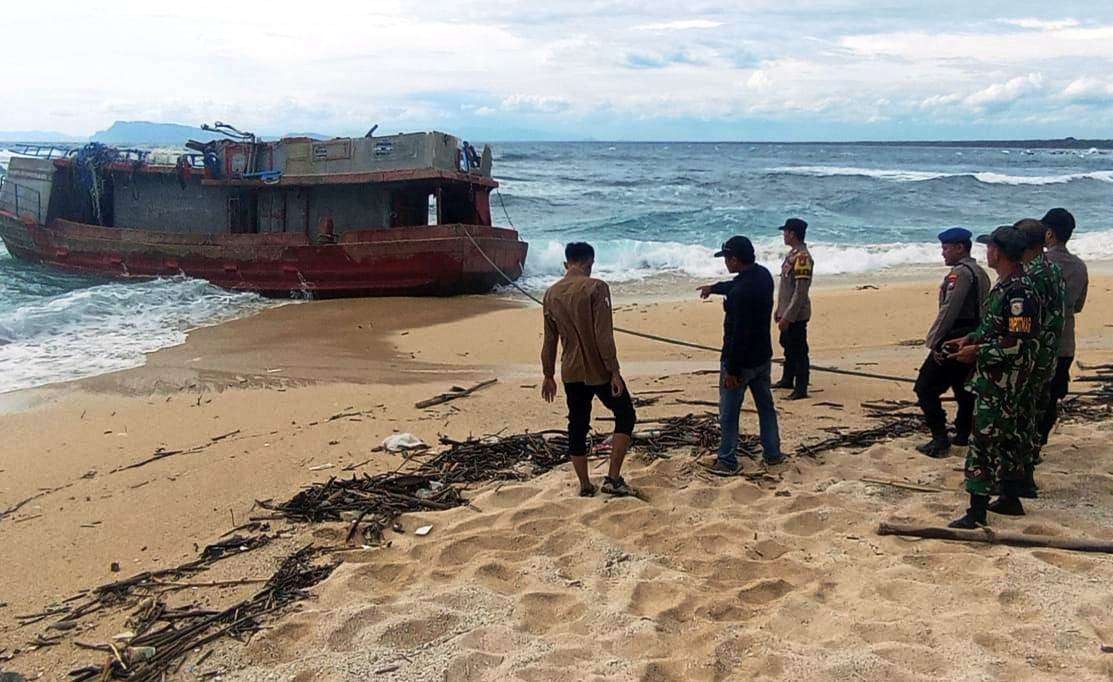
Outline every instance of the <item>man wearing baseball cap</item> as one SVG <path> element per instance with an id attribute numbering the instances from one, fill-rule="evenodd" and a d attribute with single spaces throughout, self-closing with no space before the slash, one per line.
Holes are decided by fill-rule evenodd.
<path id="1" fill-rule="evenodd" d="M 965 487 L 970 496 L 970 505 L 965 514 L 948 525 L 954 528 L 973 528 L 987 524 L 987 511 L 1011 515 L 1025 514 L 1017 493 L 1024 480 L 1024 458 L 1028 429 L 1020 422 L 1030 413 L 1019 406 L 1032 394 L 1028 383 L 1039 347 L 1040 301 L 1024 274 L 1022 259 L 1028 243 L 1023 233 L 1014 226 L 1002 226 L 976 240 L 987 245 L 987 262 L 999 276 L 989 295 L 983 320 L 978 328 L 966 337 L 947 342 L 944 347 L 949 356 L 961 362 L 974 365 L 974 372 L 966 387 L 975 395 L 973 433 L 965 464 Z M 999 484 L 1002 496 L 990 506 L 989 495 Z"/>
<path id="2" fill-rule="evenodd" d="M 770 329 L 770 318 L 773 307 L 773 281 L 769 271 L 756 262 L 754 249 L 750 240 L 743 236 L 734 236 L 725 242 L 715 256 L 723 258 L 727 270 L 736 275 L 733 279 L 699 288 L 700 297 L 705 299 L 712 294 L 724 295 L 724 332 L 721 362 L 719 411 L 721 440 L 716 461 L 710 468 L 711 473 L 719 475 L 735 475 L 739 470 L 736 451 L 738 442 L 739 420 L 745 390 L 749 389 L 758 411 L 760 436 L 765 464 L 772 465 L 784 462 L 780 447 L 778 421 L 770 386 L 772 353 Z"/>
<path id="3" fill-rule="evenodd" d="M 1053 208 L 1047 212 L 1040 222 L 1045 226 L 1046 259 L 1060 268 L 1065 285 L 1064 326 L 1060 342 L 1055 372 L 1050 383 L 1048 399 L 1043 406 L 1043 416 L 1039 426 L 1041 444 L 1045 444 L 1058 416 L 1058 403 L 1066 396 L 1069 389 L 1070 370 L 1076 352 L 1075 325 L 1075 316 L 1083 310 L 1088 290 L 1088 272 L 1084 262 L 1068 250 L 1067 245 L 1075 228 L 1075 217 L 1064 208 Z"/>
<path id="4" fill-rule="evenodd" d="M 1021 421 L 1027 428 L 1028 443 L 1025 452 L 1025 482 L 1017 493 L 1020 497 L 1034 498 L 1039 495 L 1034 476 L 1035 467 L 1041 460 L 1040 424 L 1043 418 L 1043 411 L 1051 399 L 1050 383 L 1054 375 L 1065 322 L 1064 312 L 1065 290 L 1063 275 L 1059 267 L 1047 259 L 1044 253 L 1046 226 L 1040 221 L 1033 219 L 1023 219 L 1013 225 L 1026 237 L 1027 247 L 1023 257 L 1025 275 L 1041 302 L 1040 341 L 1032 377 L 1029 383 L 1031 390 L 1029 398 L 1021 403 L 1029 415 Z"/>
<path id="5" fill-rule="evenodd" d="M 947 457 L 952 442 L 948 436 L 946 417 L 940 398 L 946 390 L 952 389 L 957 404 L 954 445 L 967 446 L 972 427 L 974 398 L 964 387 L 970 373 L 970 367 L 947 358 L 941 347 L 946 340 L 967 335 L 978 326 L 990 287 L 989 277 L 971 256 L 972 234 L 966 228 L 952 227 L 938 234 L 944 261 L 950 268 L 939 289 L 938 312 L 925 340 L 929 354 L 920 368 L 914 390 L 932 436 L 931 441 L 916 448 L 921 452 L 935 458 Z"/>
<path id="6" fill-rule="evenodd" d="M 807 222 L 798 218 L 790 218 L 779 228 L 783 233 L 783 241 L 790 249 L 782 264 L 775 317 L 780 335 L 779 341 L 784 353 L 783 378 L 772 387 L 792 389 L 789 400 L 807 398 L 810 372 L 810 363 L 807 336 L 807 326 L 811 313 L 811 308 L 809 292 L 815 265 L 805 242 Z"/>

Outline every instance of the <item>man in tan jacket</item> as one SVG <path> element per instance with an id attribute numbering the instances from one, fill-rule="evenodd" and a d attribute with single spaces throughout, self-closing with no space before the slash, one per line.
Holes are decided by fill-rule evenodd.
<path id="1" fill-rule="evenodd" d="M 555 367 L 558 338 L 561 346 L 561 375 L 567 399 L 569 454 L 580 483 L 580 496 L 591 497 L 597 491 L 589 477 L 587 463 L 588 443 L 593 399 L 597 397 L 616 416 L 608 474 L 603 480 L 602 492 L 618 496 L 631 495 L 635 492 L 621 477 L 621 468 L 632 439 L 636 416 L 631 397 L 621 376 L 614 339 L 610 292 L 606 283 L 591 277 L 595 250 L 587 243 L 575 242 L 566 246 L 566 275 L 546 291 L 543 299 L 544 339 L 541 358 L 544 375 L 542 398 L 551 403 L 556 395 Z"/>

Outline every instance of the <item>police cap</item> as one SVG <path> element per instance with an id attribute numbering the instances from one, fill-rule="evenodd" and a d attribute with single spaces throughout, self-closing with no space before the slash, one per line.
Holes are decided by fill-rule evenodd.
<path id="1" fill-rule="evenodd" d="M 956 244 L 972 240 L 972 233 L 967 229 L 960 227 L 951 227 L 939 233 L 938 238 L 942 244 Z"/>
<path id="2" fill-rule="evenodd" d="M 777 229 L 784 231 L 786 230 L 794 232 L 797 237 L 802 240 L 805 238 L 808 223 L 802 219 L 798 218 L 789 218 L 782 226 Z"/>
<path id="3" fill-rule="evenodd" d="M 1028 247 L 1028 240 L 1016 227 L 1009 225 L 997 227 L 991 234 L 979 236 L 976 241 L 983 244 L 994 243 L 1010 260 L 1019 261 Z"/>

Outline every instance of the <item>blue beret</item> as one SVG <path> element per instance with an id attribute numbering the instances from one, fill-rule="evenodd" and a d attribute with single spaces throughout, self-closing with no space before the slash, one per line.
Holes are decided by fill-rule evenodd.
<path id="1" fill-rule="evenodd" d="M 972 233 L 968 230 L 961 227 L 951 227 L 939 233 L 938 238 L 941 243 L 946 244 L 951 244 L 958 243 L 972 239 Z"/>

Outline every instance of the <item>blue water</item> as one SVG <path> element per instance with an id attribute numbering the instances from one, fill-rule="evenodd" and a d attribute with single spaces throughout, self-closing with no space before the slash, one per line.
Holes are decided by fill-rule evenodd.
<path id="1" fill-rule="evenodd" d="M 1039 217 L 1053 206 L 1067 206 L 1079 220 L 1074 249 L 1089 258 L 1113 259 L 1113 154 L 1107 151 L 1012 150 L 832 145 L 775 145 L 664 143 L 523 143 L 495 145 L 495 168 L 506 213 L 495 196 L 492 209 L 498 225 L 512 220 L 532 246 L 526 274 L 540 282 L 560 274 L 563 242 L 574 239 L 590 240 L 598 249 L 598 271 L 615 280 L 639 279 L 660 272 L 705 276 L 719 272 L 720 266 L 707 256 L 731 234 L 746 234 L 758 245 L 759 260 L 775 263 L 783 251 L 777 227 L 790 215 L 806 218 L 819 274 L 860 272 L 939 262 L 936 234 L 946 226 L 963 225 L 978 233 L 1023 217 Z"/>
<path id="2" fill-rule="evenodd" d="M 752 237 L 761 261 L 774 265 L 783 253 L 778 227 L 789 215 L 806 218 L 818 275 L 863 272 L 874 278 L 940 262 L 935 233 L 947 226 L 964 225 L 977 232 L 1024 217 L 1040 217 L 1049 207 L 1066 206 L 1080 223 L 1071 247 L 1086 259 L 1113 260 L 1113 155 L 1106 151 L 1015 150 L 828 145 L 776 145 L 659 143 L 519 143 L 495 145 L 495 174 L 503 186 L 491 205 L 497 225 L 514 224 L 531 246 L 525 282 L 540 287 L 560 275 L 565 241 L 589 240 L 597 247 L 597 273 L 615 281 L 635 281 L 661 274 L 703 277 L 721 275 L 721 264 L 710 256 L 719 243 L 734 233 Z M 60 274 L 15 261 L 0 247 L 0 392 L 140 365 L 145 353 L 183 341 L 187 329 L 245 315 L 278 303 L 247 294 L 232 294 L 197 280 L 179 279 L 124 284 Z"/>

